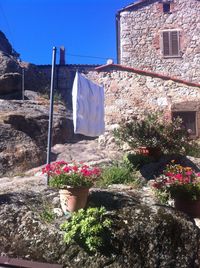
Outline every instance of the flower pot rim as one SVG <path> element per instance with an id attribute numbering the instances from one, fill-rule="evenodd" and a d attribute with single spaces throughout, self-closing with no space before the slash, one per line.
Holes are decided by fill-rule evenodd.
<path id="1" fill-rule="evenodd" d="M 189 199 L 182 197 L 173 197 L 173 200 L 178 200 L 184 202 L 200 202 L 200 197 L 197 199 Z"/>
<path id="2" fill-rule="evenodd" d="M 73 186 L 65 185 L 61 187 L 59 187 L 59 190 L 65 190 L 77 188 L 76 189 L 78 188 L 79 189 L 85 188 L 83 189 L 87 188 L 88 189 L 92 187 L 90 186 Z"/>

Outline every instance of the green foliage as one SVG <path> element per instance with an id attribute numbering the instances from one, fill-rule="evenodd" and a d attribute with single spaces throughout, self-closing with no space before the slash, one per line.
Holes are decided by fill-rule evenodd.
<path id="1" fill-rule="evenodd" d="M 157 194 L 165 196 L 168 194 L 169 197 L 173 199 L 177 199 L 175 198 L 186 200 L 199 200 L 200 198 L 200 173 L 196 173 L 191 167 L 185 167 L 175 163 L 175 160 L 172 160 L 166 167 L 166 169 L 162 172 L 165 174 L 163 174 L 158 177 L 153 181 L 152 182 L 152 186 L 155 190 Z"/>
<path id="2" fill-rule="evenodd" d="M 162 191 L 157 189 L 155 190 L 154 190 L 156 198 L 158 199 L 161 204 L 167 204 L 167 202 L 168 202 L 170 198 L 170 194 L 166 191 Z"/>
<path id="3" fill-rule="evenodd" d="M 179 199 L 190 200 L 199 200 L 200 198 L 200 183 L 194 183 L 196 184 L 189 183 L 191 184 L 187 183 L 189 184 L 181 184 L 174 185 L 170 187 L 169 188 L 170 195 L 172 199 L 179 198 Z"/>
<path id="4" fill-rule="evenodd" d="M 73 213 L 71 220 L 60 225 L 60 227 L 64 232 L 64 240 L 68 245 L 73 241 L 75 241 L 79 244 L 83 246 L 91 252 L 95 252 L 99 249 L 104 246 L 104 244 L 106 237 L 110 233 L 110 229 L 112 222 L 110 219 L 106 218 L 106 211 L 104 207 L 99 208 L 88 208 L 87 210 L 81 209 L 78 211 Z"/>
<path id="5" fill-rule="evenodd" d="M 65 102 L 61 94 L 62 93 L 60 93 L 57 91 L 55 91 L 54 94 L 54 101 L 56 104 L 61 103 L 65 105 Z M 40 94 L 41 97 L 45 99 L 49 100 L 50 98 L 49 88 L 45 89 L 44 89 L 43 93 Z"/>
<path id="6" fill-rule="evenodd" d="M 63 173 L 56 176 L 53 176 L 49 181 L 49 185 L 52 187 L 58 188 L 62 188 L 66 186 L 79 187 L 83 187 L 81 186 L 87 187 L 91 187 L 93 184 L 93 182 L 85 179 L 86 178 L 82 176 L 82 178 L 79 174 L 75 173 L 70 173 L 72 174 L 67 173 Z"/>
<path id="7" fill-rule="evenodd" d="M 128 165 L 131 170 L 135 170 L 134 169 L 138 170 L 143 166 L 146 164 L 148 164 L 154 161 L 153 157 L 148 156 L 139 154 L 128 154 L 124 156 L 124 160 L 123 158 L 125 164 Z"/>
<path id="8" fill-rule="evenodd" d="M 45 223 L 50 223 L 54 221 L 55 217 L 55 216 L 54 212 L 53 212 L 51 207 L 46 205 L 45 205 L 44 209 L 41 213 L 40 216 L 42 221 L 47 222 Z"/>
<path id="9" fill-rule="evenodd" d="M 117 163 L 110 166 L 105 167 L 102 171 L 101 178 L 99 182 L 99 185 L 102 186 L 107 186 L 113 184 L 135 184 L 136 180 L 135 172 L 131 171 L 130 166 L 119 164 L 117 164 Z"/>
<path id="10" fill-rule="evenodd" d="M 155 113 L 153 114 L 147 114 L 144 118 L 139 120 L 135 118 L 128 122 L 122 121 L 119 128 L 114 130 L 114 135 L 116 139 L 122 142 L 125 142 L 129 144 L 131 148 L 137 148 L 141 146 L 160 148 L 163 153 L 171 154 L 176 153 L 183 153 L 183 149 L 188 143 L 189 139 L 187 131 L 182 126 L 182 119 L 178 118 L 172 120 L 165 120 L 163 113 Z"/>
<path id="11" fill-rule="evenodd" d="M 198 158 L 200 158 L 200 145 L 198 140 L 191 140 L 187 145 L 185 148 L 186 155 Z"/>

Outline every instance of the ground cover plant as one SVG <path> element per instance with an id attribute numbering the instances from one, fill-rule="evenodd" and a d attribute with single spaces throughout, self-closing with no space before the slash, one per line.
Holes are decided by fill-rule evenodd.
<path id="1" fill-rule="evenodd" d="M 101 177 L 97 185 L 100 186 L 106 186 L 106 187 L 113 184 L 127 184 L 135 186 L 138 186 L 139 182 L 139 175 L 135 169 L 127 162 L 115 162 L 110 165 L 106 166 L 105 165 L 102 169 Z"/>
<path id="2" fill-rule="evenodd" d="M 104 247 L 109 240 L 111 235 L 111 229 L 112 221 L 106 217 L 106 210 L 103 206 L 99 208 L 89 208 L 85 210 L 81 209 L 73 213 L 71 219 L 65 222 L 60 226 L 64 233 L 64 240 L 68 245 L 74 241 L 76 242 L 90 252 L 95 252 Z"/>
<path id="3" fill-rule="evenodd" d="M 132 170 L 138 170 L 143 167 L 143 166 L 152 162 L 154 162 L 154 158 L 147 155 L 138 154 L 128 153 L 130 154 L 126 154 L 123 159 L 124 163 Z"/>

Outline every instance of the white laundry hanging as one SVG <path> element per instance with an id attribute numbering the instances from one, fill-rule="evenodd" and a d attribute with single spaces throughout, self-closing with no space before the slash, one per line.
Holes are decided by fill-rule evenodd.
<path id="1" fill-rule="evenodd" d="M 94 83 L 88 79 L 84 76 L 77 72 L 73 83 L 72 96 L 73 117 L 74 129 L 74 133 L 77 133 L 92 137 L 96 137 L 104 133 L 105 129 L 104 114 L 104 88 Z"/>

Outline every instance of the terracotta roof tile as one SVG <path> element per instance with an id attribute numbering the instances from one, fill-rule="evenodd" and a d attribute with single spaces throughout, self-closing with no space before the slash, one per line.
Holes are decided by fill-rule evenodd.
<path id="1" fill-rule="evenodd" d="M 151 4 L 151 2 L 156 2 L 159 0 L 155 1 L 157 0 L 140 0 L 136 1 L 133 3 L 126 6 L 118 11 L 119 14 L 120 12 L 125 11 L 130 9 L 134 9 L 135 7 L 139 7 L 139 5 L 146 4 Z"/>

